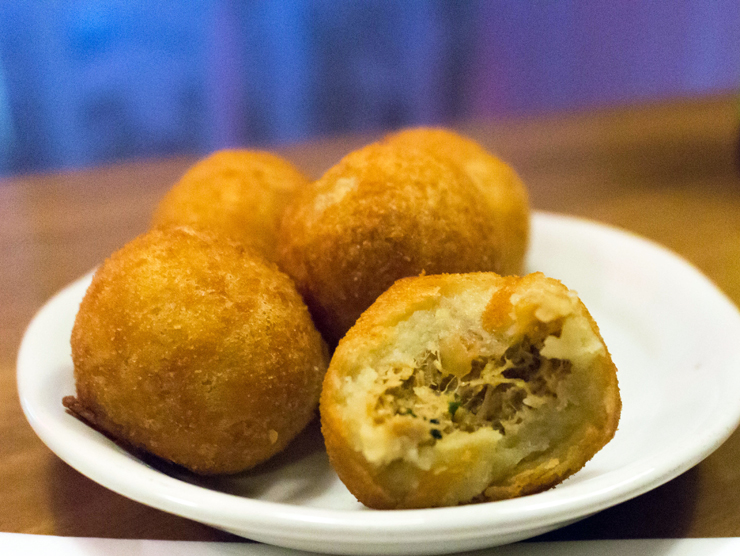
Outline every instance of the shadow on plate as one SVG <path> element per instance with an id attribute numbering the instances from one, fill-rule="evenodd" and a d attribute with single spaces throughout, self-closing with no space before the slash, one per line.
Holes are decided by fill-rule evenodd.
<path id="1" fill-rule="evenodd" d="M 315 418 L 284 450 L 266 462 L 250 470 L 239 474 L 203 477 L 178 468 L 179 474 L 172 469 L 161 470 L 186 482 L 214 490 L 250 498 L 290 504 L 309 504 L 330 490 L 338 480 L 329 463 L 325 449 L 318 418 Z"/>

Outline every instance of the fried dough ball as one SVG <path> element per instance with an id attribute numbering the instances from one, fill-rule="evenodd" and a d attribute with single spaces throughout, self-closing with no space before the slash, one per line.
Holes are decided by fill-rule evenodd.
<path id="1" fill-rule="evenodd" d="M 462 168 L 488 199 L 494 214 L 493 222 L 501 251 L 499 273 L 520 275 L 523 271 L 524 260 L 528 245 L 530 222 L 527 191 L 522 181 L 511 167 L 488 152 L 476 142 L 450 130 L 439 128 L 413 128 L 402 130 L 385 138 L 387 142 L 414 148 L 422 148 L 438 156 L 446 157 Z"/>
<path id="2" fill-rule="evenodd" d="M 291 280 L 272 264 L 242 246 L 188 227 L 149 231 L 118 250 L 97 270 L 77 314 L 71 339 L 77 398 L 67 397 L 63 402 L 71 411 L 116 438 L 202 474 L 233 473 L 250 468 L 283 449 L 314 416 L 328 359 L 328 352 Z"/>
<path id="3" fill-rule="evenodd" d="M 502 277 L 489 272 L 463 275 L 424 276 L 399 280 L 363 314 L 337 347 L 325 378 L 320 405 L 322 429 L 331 463 L 345 485 L 363 504 L 378 509 L 434 507 L 512 498 L 549 489 L 577 471 L 615 435 L 621 409 L 616 370 L 595 322 L 576 295 L 557 281 L 538 273 L 521 277 Z"/>
<path id="4" fill-rule="evenodd" d="M 275 260 L 275 248 L 277 229 L 284 209 L 296 190 L 307 185 L 310 180 L 289 162 L 271 153 L 245 150 L 226 150 L 217 152 L 195 164 L 161 200 L 153 217 L 153 226 L 186 225 L 201 227 L 224 233 L 257 249 L 270 260 Z"/>
<path id="5" fill-rule="evenodd" d="M 500 245 L 492 207 L 467 175 L 450 162 L 426 152 L 393 145 L 375 143 L 350 153 L 308 188 L 304 189 L 286 209 L 279 234 L 278 263 L 294 279 L 310 310 L 319 329 L 330 344 L 335 344 L 370 304 L 399 278 L 422 274 L 500 270 Z"/>

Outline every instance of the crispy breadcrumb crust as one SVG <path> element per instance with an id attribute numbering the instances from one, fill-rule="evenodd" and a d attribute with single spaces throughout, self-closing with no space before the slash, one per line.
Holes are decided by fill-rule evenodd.
<path id="1" fill-rule="evenodd" d="M 446 157 L 463 169 L 488 200 L 492 208 L 496 234 L 500 239 L 501 263 L 498 273 L 505 275 L 520 275 L 523 271 L 524 260 L 529 241 L 530 215 L 527 190 L 517 173 L 510 166 L 487 151 L 475 141 L 449 129 L 421 127 L 406 129 L 387 136 L 384 140 L 389 143 L 427 150 L 437 156 Z"/>
<path id="2" fill-rule="evenodd" d="M 277 231 L 282 213 L 295 191 L 308 185 L 310 180 L 287 160 L 268 152 L 244 150 L 222 150 L 214 153 L 192 166 L 161 200 L 153 214 L 152 227 L 190 225 L 225 234 L 256 249 L 269 259 L 274 261 Z"/>
<path id="3" fill-rule="evenodd" d="M 77 314 L 71 338 L 77 398 L 65 400 L 65 405 L 93 425 L 126 442 L 201 474 L 232 473 L 250 468 L 283 449 L 314 416 L 323 376 L 328 363 L 328 352 L 291 280 L 259 255 L 225 239 L 188 228 L 155 229 L 130 242 L 104 262 L 96 272 Z"/>
<path id="4" fill-rule="evenodd" d="M 583 467 L 614 435 L 622 412 L 616 370 L 595 322 L 576 295 L 556 280 L 537 273 L 523 277 L 501 277 L 490 272 L 461 275 L 426 276 L 399 280 L 363 314 L 337 347 L 324 380 L 320 406 L 322 427 L 330 462 L 345 485 L 364 505 L 380 509 L 434 507 L 504 499 L 540 492 L 554 486 Z M 449 367 L 469 368 L 485 349 L 504 350 L 529 338 L 540 339 L 537 357 L 557 363 L 566 371 L 548 391 L 519 403 L 521 419 L 512 417 L 498 429 L 482 423 L 460 431 L 452 416 L 461 411 L 442 398 L 439 413 L 424 413 L 425 408 L 415 404 L 392 415 L 381 413 L 381 399 L 395 403 L 399 395 L 419 401 L 424 393 L 419 381 L 401 373 L 420 348 L 440 355 L 442 373 L 453 373 L 462 382 L 464 373 Z M 394 371 L 402 378 L 384 392 L 378 385 Z M 537 373 L 530 379 L 498 378 L 531 390 Z M 565 364 L 557 358 L 568 352 L 572 360 Z M 418 317 L 429 311 L 427 320 Z M 443 396 L 440 389 L 432 394 Z"/>
<path id="5" fill-rule="evenodd" d="M 450 161 L 422 150 L 399 145 L 375 143 L 350 153 L 309 187 L 301 191 L 286 210 L 280 230 L 278 244 L 278 264 L 292 277 L 310 309 L 319 329 L 330 344 L 335 344 L 370 304 L 400 277 L 451 272 L 500 271 L 502 247 L 494 212 L 487 199 L 466 173 Z"/>

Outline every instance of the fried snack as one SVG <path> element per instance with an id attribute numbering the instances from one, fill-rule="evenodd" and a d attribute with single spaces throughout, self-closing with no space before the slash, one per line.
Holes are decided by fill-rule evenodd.
<path id="1" fill-rule="evenodd" d="M 498 270 L 502 274 L 522 274 L 524 267 L 524 260 L 528 244 L 530 223 L 527 191 L 522 181 L 511 167 L 488 152 L 473 140 L 446 129 L 438 128 L 413 128 L 400 131 L 385 138 L 386 142 L 413 148 L 422 148 L 437 156 L 446 157 L 463 169 L 488 200 L 494 215 L 495 233 L 499 239 L 500 259 L 501 263 Z"/>
<path id="2" fill-rule="evenodd" d="M 330 461 L 347 488 L 365 505 L 378 509 L 434 507 L 512 498 L 549 489 L 577 471 L 612 438 L 616 430 L 621 409 L 616 370 L 593 319 L 576 295 L 557 281 L 538 273 L 520 277 L 501 277 L 492 273 L 461 274 L 400 279 L 361 316 L 337 347 L 325 378 L 320 405 L 323 432 Z"/>
<path id="3" fill-rule="evenodd" d="M 467 175 L 450 162 L 426 152 L 388 144 L 371 144 L 348 155 L 309 188 L 304 189 L 286 209 L 280 231 L 278 246 L 278 264 L 294 279 L 310 310 L 319 329 L 333 346 L 371 303 L 399 278 L 422 274 L 500 270 L 500 245 L 492 207 Z"/>
<path id="4" fill-rule="evenodd" d="M 63 401 L 70 410 L 109 435 L 202 474 L 231 473 L 251 468 L 283 449 L 314 416 L 328 359 L 328 352 L 291 280 L 272 264 L 242 246 L 188 227 L 149 231 L 115 252 L 97 271 L 77 313 L 71 339 L 76 395 Z"/>
<path id="5" fill-rule="evenodd" d="M 195 164 L 161 200 L 153 217 L 153 227 L 185 225 L 201 227 L 226 234 L 257 249 L 270 260 L 275 260 L 275 247 L 277 230 L 284 208 L 296 190 L 307 185 L 310 181 L 289 162 L 271 153 L 245 150 L 227 150 L 217 152 Z"/>

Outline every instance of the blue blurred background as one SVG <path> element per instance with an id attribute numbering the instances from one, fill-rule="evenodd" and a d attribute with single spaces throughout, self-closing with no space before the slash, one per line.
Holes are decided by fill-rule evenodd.
<path id="1" fill-rule="evenodd" d="M 80 0 L 32 1 L 0 0 L 0 175 L 95 165 L 123 159 L 178 154 L 201 154 L 228 146 L 270 147 L 336 133 L 381 130 L 406 125 L 504 117 L 735 91 L 740 83 L 740 2 L 736 0 L 529 0 L 442 0 L 268 1 L 205 0 L 152 2 L 144 0 Z"/>

